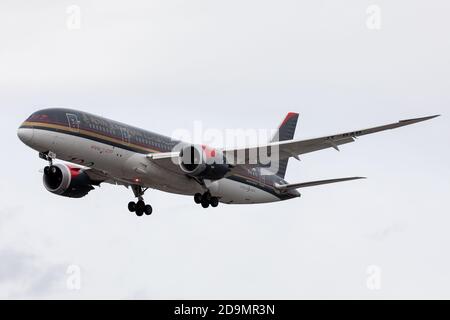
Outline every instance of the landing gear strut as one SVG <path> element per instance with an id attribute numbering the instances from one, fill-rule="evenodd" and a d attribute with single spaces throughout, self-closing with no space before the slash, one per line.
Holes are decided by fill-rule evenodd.
<path id="1" fill-rule="evenodd" d="M 46 151 L 48 152 L 40 152 L 39 155 L 40 158 L 46 161 L 48 161 L 49 165 L 49 167 L 52 167 L 53 165 L 53 159 L 57 158 L 55 153 L 51 151 Z"/>
<path id="2" fill-rule="evenodd" d="M 216 197 L 212 197 L 210 193 L 208 192 L 207 192 L 202 195 L 203 194 L 198 193 L 194 195 L 194 200 L 196 204 L 201 204 L 202 207 L 206 209 L 207 208 L 210 206 L 214 208 L 216 208 L 219 204 L 219 199 Z"/>
<path id="3" fill-rule="evenodd" d="M 149 216 L 153 213 L 153 209 L 151 205 L 145 204 L 143 197 L 144 194 L 147 189 L 144 189 L 140 186 L 133 185 L 132 187 L 134 194 L 138 199 L 139 200 L 136 204 L 135 202 L 130 202 L 128 205 L 128 210 L 131 212 L 137 213 L 135 214 L 140 217 L 144 215 L 144 214 Z"/>
<path id="4" fill-rule="evenodd" d="M 44 175 L 47 177 L 51 176 L 55 177 L 57 174 L 57 169 L 53 164 L 53 159 L 57 158 L 56 157 L 56 154 L 50 151 L 46 151 L 48 152 L 40 152 L 39 155 L 40 158 L 48 162 L 48 167 L 47 165 L 44 169 Z"/>

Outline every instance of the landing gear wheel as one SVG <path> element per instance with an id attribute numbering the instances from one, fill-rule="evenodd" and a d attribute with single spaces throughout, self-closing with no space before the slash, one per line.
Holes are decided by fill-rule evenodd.
<path id="1" fill-rule="evenodd" d="M 136 203 L 134 202 L 130 202 L 128 205 L 128 210 L 131 212 L 136 212 Z"/>
<path id="2" fill-rule="evenodd" d="M 139 216 L 143 216 L 143 215 L 145 211 L 145 205 L 144 201 L 140 200 L 139 200 L 136 205 L 136 215 Z"/>
<path id="3" fill-rule="evenodd" d="M 219 199 L 217 197 L 213 197 L 210 199 L 210 203 L 213 208 L 214 208 L 218 207 L 219 203 Z"/>
<path id="4" fill-rule="evenodd" d="M 194 200 L 196 204 L 201 204 L 202 200 L 202 194 L 198 193 L 194 195 Z"/>
<path id="5" fill-rule="evenodd" d="M 206 209 L 208 208 L 210 204 L 208 200 L 204 199 L 203 199 L 201 203 L 201 206 Z"/>
<path id="6" fill-rule="evenodd" d="M 140 209 L 144 209 L 145 207 L 145 203 L 143 202 L 145 201 L 139 200 L 136 205 L 136 207 Z"/>
<path id="7" fill-rule="evenodd" d="M 145 214 L 148 215 L 148 216 L 152 214 L 153 210 L 151 205 L 146 205 L 144 211 Z"/>
<path id="8" fill-rule="evenodd" d="M 131 186 L 135 197 L 139 200 L 137 203 L 131 202 L 128 204 L 128 208 L 130 212 L 135 212 L 136 215 L 140 217 L 144 215 L 150 215 L 153 213 L 153 209 L 151 205 L 147 205 L 144 201 L 143 197 L 144 193 L 149 189 L 147 188 L 143 188 L 142 186 L 138 185 L 133 185 Z"/>

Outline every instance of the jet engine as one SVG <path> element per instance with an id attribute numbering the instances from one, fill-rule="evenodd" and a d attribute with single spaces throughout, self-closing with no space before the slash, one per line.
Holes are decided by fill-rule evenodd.
<path id="1" fill-rule="evenodd" d="M 43 182 L 46 189 L 50 192 L 61 196 L 73 198 L 80 198 L 85 196 L 94 188 L 88 175 L 80 168 L 70 166 L 63 164 L 56 164 L 54 165 L 45 167 L 44 169 Z"/>
<path id="2" fill-rule="evenodd" d="M 209 148 L 206 146 L 196 146 L 192 145 L 183 148 L 180 153 L 180 166 L 182 171 L 188 175 L 194 177 L 213 180 L 218 180 L 223 178 L 230 170 L 230 165 L 226 164 L 226 160 L 222 152 Z"/>

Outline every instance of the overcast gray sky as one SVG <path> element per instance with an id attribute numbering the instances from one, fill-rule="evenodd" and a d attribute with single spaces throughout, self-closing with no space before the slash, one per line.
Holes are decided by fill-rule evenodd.
<path id="1" fill-rule="evenodd" d="M 3 150 L 0 186 L 0 298 L 180 298 L 184 299 L 247 298 L 450 298 L 449 127 L 450 82 L 449 1 L 416 1 L 293 1 L 229 0 L 147 1 L 2 1 L 0 5 L 0 101 L 3 113 L 1 131 Z M 366 180 L 302 190 L 303 198 L 276 204 L 245 206 L 221 206 L 214 210 L 203 210 L 189 198 L 153 191 L 146 194 L 156 213 L 151 217 L 137 218 L 125 208 L 133 193 L 125 188 L 105 185 L 81 200 L 66 199 L 46 192 L 39 171 L 46 164 L 16 138 L 16 128 L 36 109 L 52 106 L 77 108 L 168 135 L 178 129 L 192 129 L 194 121 L 203 121 L 204 128 L 274 128 L 289 110 L 301 113 L 297 138 L 320 136 L 429 114 L 444 114 L 431 122 L 362 138 L 338 152 L 328 150 L 304 156 L 301 162 L 290 162 L 287 178 L 292 182 L 359 175 L 370 177 Z M 66 269 L 73 265 L 81 267 L 81 290 L 68 290 Z M 367 28 L 368 6 L 381 9 L 380 30 Z M 379 291 L 367 286 L 369 266 L 382 273 Z M 69 8 L 76 4 L 82 13 L 79 31 Z"/>

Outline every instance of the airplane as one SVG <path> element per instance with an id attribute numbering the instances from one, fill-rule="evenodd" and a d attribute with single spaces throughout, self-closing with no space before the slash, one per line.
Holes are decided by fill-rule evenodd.
<path id="1" fill-rule="evenodd" d="M 149 188 L 180 195 L 193 196 L 195 202 L 204 208 L 217 207 L 219 203 L 230 204 L 256 204 L 283 201 L 301 197 L 298 189 L 353 180 L 364 179 L 364 177 L 353 177 L 289 184 L 285 179 L 289 159 L 294 158 L 300 160 L 298 156 L 325 149 L 332 148 L 339 151 L 339 146 L 354 142 L 358 137 L 410 125 L 438 117 L 437 115 L 399 121 L 391 124 L 306 140 L 295 140 L 294 137 L 299 117 L 298 113 L 288 113 L 271 141 L 259 146 L 251 147 L 215 149 L 205 145 L 197 145 L 172 139 L 168 137 L 81 111 L 63 108 L 48 108 L 34 113 L 20 125 L 17 133 L 20 140 L 25 144 L 38 152 L 40 157 L 49 163 L 43 170 L 43 184 L 48 191 L 57 195 L 72 198 L 81 198 L 104 183 L 124 186 L 132 190 L 138 202 L 131 201 L 128 205 L 128 210 L 138 216 L 151 215 L 153 211 L 152 206 L 144 202 L 144 194 Z M 276 152 L 274 171 L 268 170 L 268 163 L 262 163 L 260 155 L 264 148 L 269 156 Z M 53 163 L 60 159 L 63 163 Z"/>

